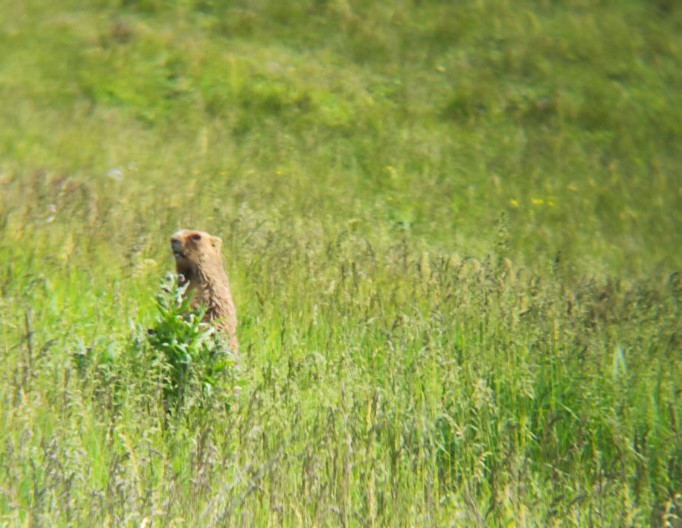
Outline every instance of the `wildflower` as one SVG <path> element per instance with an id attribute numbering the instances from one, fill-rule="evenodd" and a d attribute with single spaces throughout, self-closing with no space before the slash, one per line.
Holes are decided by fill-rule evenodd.
<path id="1" fill-rule="evenodd" d="M 54 222 L 55 219 L 57 214 L 57 206 L 54 204 L 49 204 L 47 207 L 48 216 L 45 221 L 46 223 L 50 223 Z"/>
<path id="2" fill-rule="evenodd" d="M 123 179 L 124 173 L 122 168 L 120 167 L 116 167 L 109 169 L 107 172 L 107 176 L 112 179 L 119 181 Z"/>

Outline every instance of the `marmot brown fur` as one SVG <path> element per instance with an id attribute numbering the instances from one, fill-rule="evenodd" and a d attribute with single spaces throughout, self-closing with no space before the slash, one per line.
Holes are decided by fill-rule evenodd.
<path id="1" fill-rule="evenodd" d="M 212 323 L 227 335 L 232 350 L 238 353 L 238 343 L 236 335 L 237 323 L 236 310 L 233 301 L 227 275 L 224 269 L 221 258 L 221 239 L 205 232 L 193 230 L 180 230 L 171 236 L 171 246 L 176 262 L 176 268 L 181 286 L 189 283 L 185 295 L 192 295 L 191 307 L 196 307 L 203 304 L 206 308 L 204 320 Z"/>

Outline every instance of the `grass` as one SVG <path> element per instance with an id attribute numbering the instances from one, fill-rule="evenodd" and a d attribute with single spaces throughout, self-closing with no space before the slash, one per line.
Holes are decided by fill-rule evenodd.
<path id="1" fill-rule="evenodd" d="M 178 1 L 2 2 L 0 24 L 0 299 L 2 371 L 0 375 L 0 522 L 9 526 L 183 526 L 679 526 L 682 515 L 682 327 L 680 140 L 682 136 L 682 10 L 673 2 L 414 1 L 379 2 L 305 1 Z M 221 237 L 239 316 L 242 354 L 238 381 L 229 378 L 213 400 L 192 384 L 184 395 L 202 403 L 186 413 L 167 414 L 167 365 L 139 343 L 145 329 L 159 323 L 155 295 L 160 278 L 173 268 L 167 238 L 179 227 L 201 228 Z"/>

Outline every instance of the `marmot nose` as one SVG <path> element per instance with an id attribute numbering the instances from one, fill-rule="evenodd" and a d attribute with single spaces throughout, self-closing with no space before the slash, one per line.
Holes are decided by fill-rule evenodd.
<path id="1" fill-rule="evenodd" d="M 176 252 L 181 250 L 181 241 L 175 238 L 171 238 L 171 246 L 173 251 Z"/>

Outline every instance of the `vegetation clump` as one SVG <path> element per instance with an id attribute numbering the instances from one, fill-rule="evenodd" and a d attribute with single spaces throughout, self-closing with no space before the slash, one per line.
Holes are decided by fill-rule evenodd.
<path id="1" fill-rule="evenodd" d="M 175 415 L 182 410 L 205 406 L 208 399 L 228 396 L 225 391 L 233 388 L 229 384 L 236 381 L 235 376 L 237 368 L 236 356 L 230 348 L 226 337 L 213 326 L 202 322 L 205 308 L 190 309 L 191 296 L 183 297 L 187 285 L 178 287 L 176 278 L 172 275 L 167 278 L 156 298 L 157 313 L 153 326 L 147 332 L 147 340 L 142 340 L 140 349 L 133 352 L 148 355 L 150 362 L 163 370 L 163 391 L 168 411 Z"/>

